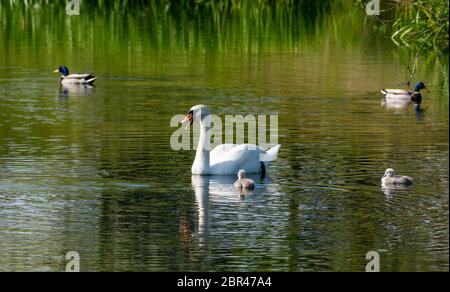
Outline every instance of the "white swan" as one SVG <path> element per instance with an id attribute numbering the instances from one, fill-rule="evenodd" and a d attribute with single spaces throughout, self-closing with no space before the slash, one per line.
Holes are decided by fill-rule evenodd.
<path id="1" fill-rule="evenodd" d="M 278 151 L 281 145 L 278 145 L 267 151 L 267 152 L 260 147 L 252 144 L 242 144 L 238 145 L 230 144 L 223 144 L 216 147 L 210 151 L 211 123 L 211 116 L 208 108 L 204 105 L 196 105 L 189 110 L 188 114 L 181 123 L 189 123 L 188 126 L 197 121 L 200 123 L 200 136 L 195 158 L 192 167 L 192 174 L 203 175 L 228 175 L 235 174 L 238 170 L 243 169 L 248 173 L 256 173 L 265 172 L 271 162 L 277 158 Z"/>

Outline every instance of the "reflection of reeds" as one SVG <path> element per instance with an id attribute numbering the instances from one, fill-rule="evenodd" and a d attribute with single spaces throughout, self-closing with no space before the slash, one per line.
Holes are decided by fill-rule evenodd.
<path id="1" fill-rule="evenodd" d="M 325 0 L 320 1 L 312 0 L 182 0 L 128 1 L 124 0 L 110 1 L 102 0 L 94 1 L 80 0 L 82 4 L 82 12 L 90 15 L 95 14 L 113 18 L 115 14 L 120 16 L 138 13 L 144 16 L 153 17 L 159 21 L 175 21 L 181 24 L 183 20 L 190 20 L 195 19 L 204 25 L 209 25 L 215 33 L 223 33 L 230 21 L 237 19 L 242 26 L 248 30 L 266 30 L 272 26 L 280 28 L 279 33 L 284 33 L 289 24 L 301 22 L 304 28 L 313 28 L 318 18 L 324 15 L 341 12 L 335 7 L 347 5 L 350 1 L 339 0 L 337 1 Z M 393 29 L 392 38 L 395 43 L 410 46 L 421 46 L 436 47 L 440 49 L 448 49 L 448 29 L 449 5 L 447 0 L 382 0 L 383 18 L 389 18 Z M 50 9 L 55 12 L 50 16 L 64 16 L 64 8 L 68 1 L 64 0 L 47 1 L 41 0 L 16 1 L 10 0 L 0 0 L 0 9 L 29 16 L 34 11 L 42 9 Z M 353 0 L 361 5 L 367 4 L 368 0 Z"/>
<path id="2" fill-rule="evenodd" d="M 66 0 L 50 2 L 37 0 L 23 1 L 0 0 L 0 37 L 7 37 L 10 47 L 16 42 L 34 42 L 38 49 L 42 46 L 51 46 L 56 39 L 61 47 L 72 46 L 66 49 L 75 50 L 83 42 L 83 48 L 93 43 L 98 47 L 104 46 L 107 41 L 114 50 L 114 43 L 144 45 L 151 48 L 156 52 L 164 53 L 171 51 L 222 53 L 228 50 L 256 53 L 277 50 L 283 48 L 292 49 L 309 40 L 325 37 L 336 37 L 340 31 L 339 38 L 344 39 L 350 34 L 342 33 L 339 26 L 344 20 L 342 2 L 306 0 L 284 0 L 280 1 L 260 0 L 244 0 L 200 1 L 186 0 L 174 1 L 170 0 L 144 1 L 81 1 L 81 17 L 70 17 L 65 14 Z M 325 34 L 320 29 L 328 25 L 335 34 Z M 363 32 L 364 28 L 361 26 L 354 29 Z M 359 12 L 354 8 L 354 14 Z"/>
<path id="3" fill-rule="evenodd" d="M 80 67 L 87 70 L 103 70 L 114 73 L 117 68 L 146 68 L 164 67 L 164 60 L 175 60 L 176 56 L 189 55 L 189 60 L 196 63 L 205 56 L 216 59 L 217 68 L 226 66 L 228 54 L 240 54 L 245 61 L 245 55 L 261 56 L 266 53 L 281 52 L 301 52 L 307 50 L 320 50 L 323 56 L 331 56 L 344 48 L 372 50 L 380 40 L 372 31 L 374 22 L 363 23 L 364 13 L 350 1 L 344 0 L 327 1 L 305 0 L 205 0 L 105 1 L 81 1 L 81 15 L 70 17 L 65 14 L 66 0 L 45 1 L 41 0 L 18 1 L 0 0 L 0 57 L 5 60 L 27 60 L 38 63 L 70 62 L 77 60 L 74 70 Z M 101 55 L 114 58 L 115 64 L 95 64 Z M 403 61 L 414 71 L 412 60 L 414 56 Z M 435 58 L 435 64 L 444 64 L 445 58 Z M 442 65 L 442 72 L 446 75 L 447 65 Z M 392 8 L 388 13 L 394 19 Z M 163 63 L 158 65 L 156 59 Z"/>
<path id="4" fill-rule="evenodd" d="M 79 36 L 86 39 L 96 33 L 96 37 L 92 41 L 115 41 L 115 39 L 133 41 L 141 38 L 138 34 L 150 31 L 147 37 L 150 41 L 149 45 L 157 51 L 166 51 L 171 49 L 193 51 L 197 49 L 212 52 L 222 52 L 227 49 L 236 48 L 245 52 L 259 52 L 283 47 L 296 48 L 298 44 L 315 36 L 319 38 L 331 36 L 320 31 L 324 24 L 329 24 L 327 29 L 340 39 L 346 41 L 348 36 L 366 33 L 365 28 L 355 25 L 348 31 L 343 30 L 345 20 L 352 21 L 341 16 L 350 13 L 356 15 L 364 13 L 353 5 L 353 1 L 339 0 L 199 0 L 177 0 L 131 1 L 123 0 L 111 1 L 101 0 L 95 1 L 81 0 L 81 17 L 69 17 L 64 13 L 68 0 L 56 0 L 52 1 L 36 0 L 21 1 L 9 0 L 0 0 L 0 31 L 2 35 L 21 41 L 31 39 L 35 42 L 40 42 L 44 35 L 51 39 L 63 40 L 70 37 L 75 44 Z M 448 3 L 444 0 L 425 1 L 397 0 L 382 1 L 383 15 L 390 18 L 394 29 L 393 38 L 397 43 L 415 44 L 425 43 L 440 48 L 448 48 Z M 363 5 L 367 0 L 353 0 Z"/>

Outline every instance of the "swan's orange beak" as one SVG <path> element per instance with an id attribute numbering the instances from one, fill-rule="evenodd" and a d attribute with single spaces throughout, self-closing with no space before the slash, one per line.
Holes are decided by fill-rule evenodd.
<path id="1" fill-rule="evenodd" d="M 180 122 L 183 124 L 188 123 L 186 127 L 187 129 L 191 124 L 192 126 L 193 120 L 193 113 L 191 112 L 189 112 L 187 116 Z"/>

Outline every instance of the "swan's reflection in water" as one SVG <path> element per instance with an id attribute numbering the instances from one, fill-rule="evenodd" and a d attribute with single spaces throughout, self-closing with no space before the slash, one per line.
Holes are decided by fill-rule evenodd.
<path id="1" fill-rule="evenodd" d="M 238 178 L 234 176 L 208 176 L 192 175 L 191 179 L 197 205 L 198 213 L 198 224 L 196 232 L 197 232 L 200 246 L 206 244 L 209 233 L 210 219 L 210 212 L 214 212 L 218 211 L 214 209 L 210 210 L 212 204 L 213 207 L 223 204 L 241 203 L 250 197 L 256 197 L 264 191 L 265 185 L 269 180 L 268 178 L 262 179 L 257 175 L 249 175 L 247 176 L 255 181 L 255 190 L 239 190 L 234 187 L 233 184 Z"/>
<path id="2" fill-rule="evenodd" d="M 204 176 L 192 175 L 192 184 L 195 192 L 195 196 L 198 210 L 198 221 L 197 232 L 199 236 L 199 241 L 202 246 L 209 232 L 209 193 L 210 179 L 208 176 Z"/>
<path id="3" fill-rule="evenodd" d="M 70 96 L 89 96 L 94 95 L 95 91 L 95 86 L 91 85 L 73 84 L 65 84 L 60 86 L 59 91 L 59 96 L 62 98 L 66 98 Z"/>

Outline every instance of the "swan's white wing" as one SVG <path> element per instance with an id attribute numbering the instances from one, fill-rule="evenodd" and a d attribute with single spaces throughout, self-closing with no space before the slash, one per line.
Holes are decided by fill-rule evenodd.
<path id="1" fill-rule="evenodd" d="M 210 153 L 210 164 L 213 164 L 221 162 L 230 160 L 243 162 L 249 159 L 253 158 L 259 160 L 259 153 L 264 152 L 259 146 L 248 144 L 241 144 L 237 145 L 233 144 L 223 144 L 214 148 Z"/>
<path id="2" fill-rule="evenodd" d="M 211 150 L 210 154 L 215 156 L 218 154 L 227 152 L 237 146 L 234 144 L 222 144 L 215 147 L 215 148 Z"/>
<path id="3" fill-rule="evenodd" d="M 255 145 L 243 144 L 238 145 L 230 144 L 225 144 L 215 147 L 210 153 L 211 174 L 236 174 L 241 169 L 245 169 L 249 173 L 256 173 L 260 171 L 260 154 L 264 152 L 261 148 Z"/>

